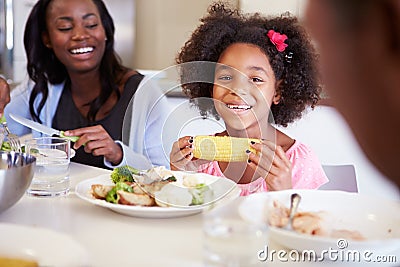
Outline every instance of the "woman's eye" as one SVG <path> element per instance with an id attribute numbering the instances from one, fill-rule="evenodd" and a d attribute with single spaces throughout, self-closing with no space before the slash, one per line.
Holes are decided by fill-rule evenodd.
<path id="1" fill-rule="evenodd" d="M 92 24 L 85 26 L 90 29 L 95 28 L 98 26 L 97 22 L 96 24 Z"/>
<path id="2" fill-rule="evenodd" d="M 219 80 L 223 80 L 227 81 L 232 80 L 232 77 L 227 75 L 223 75 L 219 77 Z"/>
<path id="3" fill-rule="evenodd" d="M 63 32 L 64 31 L 68 31 L 72 29 L 72 27 L 62 27 L 58 28 L 58 30 Z"/>

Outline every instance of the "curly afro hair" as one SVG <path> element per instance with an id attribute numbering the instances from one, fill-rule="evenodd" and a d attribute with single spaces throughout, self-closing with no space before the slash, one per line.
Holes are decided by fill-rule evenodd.
<path id="1" fill-rule="evenodd" d="M 321 87 L 319 81 L 319 75 L 316 63 L 317 55 L 308 35 L 297 19 L 289 14 L 273 17 L 264 16 L 257 13 L 251 14 L 243 14 L 235 9 L 231 9 L 228 5 L 221 2 L 217 2 L 210 6 L 207 15 L 201 19 L 201 24 L 193 33 L 191 37 L 185 44 L 176 58 L 176 62 L 181 65 L 180 75 L 183 91 L 192 101 L 197 104 L 201 114 L 205 116 L 211 114 L 218 117 L 213 106 L 201 105 L 201 101 L 196 102 L 196 98 L 212 98 L 212 83 L 190 81 L 205 81 L 199 80 L 199 76 L 212 75 L 208 80 L 213 81 L 214 69 L 201 70 L 197 68 L 193 69 L 190 64 L 183 64 L 191 62 L 218 62 L 220 56 L 227 47 L 235 43 L 246 43 L 258 46 L 268 57 L 277 81 L 281 80 L 280 90 L 281 98 L 280 103 L 271 105 L 271 110 L 275 124 L 286 127 L 290 123 L 299 118 L 308 105 L 314 107 L 320 98 Z M 271 29 L 289 37 L 285 42 L 288 46 L 284 52 L 279 52 L 267 36 L 267 32 Z"/>

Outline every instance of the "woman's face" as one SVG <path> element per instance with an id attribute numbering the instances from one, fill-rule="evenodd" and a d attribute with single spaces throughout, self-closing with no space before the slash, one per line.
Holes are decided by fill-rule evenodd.
<path id="1" fill-rule="evenodd" d="M 270 64 L 267 56 L 262 52 L 260 48 L 254 45 L 241 43 L 237 43 L 229 46 L 221 55 L 216 67 L 213 91 L 214 104 L 217 111 L 223 119 L 227 127 L 233 130 L 239 130 L 248 129 L 253 127 L 260 128 L 260 122 L 267 122 L 271 104 L 279 102 L 280 97 L 276 92 L 276 83 L 275 76 Z"/>
<path id="2" fill-rule="evenodd" d="M 85 72 L 98 69 L 105 50 L 106 36 L 99 12 L 92 0 L 52 0 L 48 6 L 46 14 L 46 21 L 48 32 L 43 33 L 43 42 L 48 48 L 53 50 L 56 56 L 65 66 L 69 72 Z"/>

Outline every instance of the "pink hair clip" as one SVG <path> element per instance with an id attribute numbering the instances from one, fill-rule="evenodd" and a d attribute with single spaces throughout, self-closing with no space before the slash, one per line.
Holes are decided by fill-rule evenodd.
<path id="1" fill-rule="evenodd" d="M 284 43 L 288 38 L 285 34 L 281 34 L 273 30 L 269 30 L 267 34 L 267 35 L 272 43 L 274 44 L 279 52 L 283 52 L 286 48 L 288 45 Z"/>

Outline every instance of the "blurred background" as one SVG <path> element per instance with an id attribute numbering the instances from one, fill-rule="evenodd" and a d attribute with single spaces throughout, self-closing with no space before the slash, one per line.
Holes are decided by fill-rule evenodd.
<path id="1" fill-rule="evenodd" d="M 174 64 L 174 60 L 177 53 L 199 23 L 199 19 L 207 13 L 207 7 L 214 1 L 208 0 L 104 0 L 114 20 L 116 28 L 116 49 L 122 59 L 124 64 L 132 68 L 148 70 L 161 70 Z M 37 0 L 0 0 L 0 73 L 13 83 L 19 83 L 26 76 L 26 59 L 23 44 L 23 33 L 25 23 L 31 9 Z M 264 13 L 277 14 L 288 11 L 300 17 L 306 0 L 287 0 L 283 1 L 269 0 L 227 0 L 232 6 L 240 8 L 246 12 L 252 12 L 256 11 Z"/>

